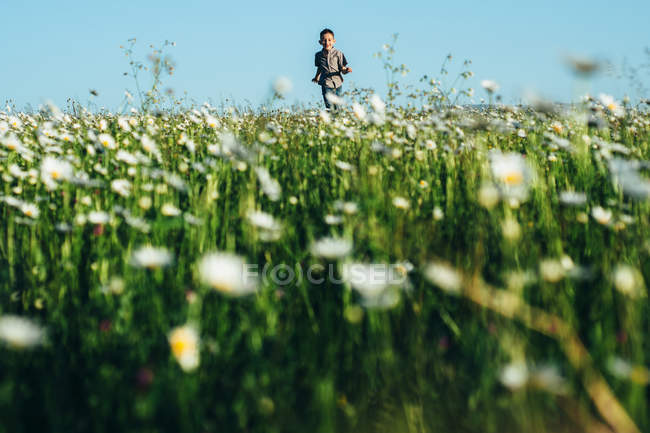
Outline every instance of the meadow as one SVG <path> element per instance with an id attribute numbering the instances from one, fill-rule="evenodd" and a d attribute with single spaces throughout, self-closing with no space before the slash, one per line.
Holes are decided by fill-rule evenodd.
<path id="1" fill-rule="evenodd" d="M 333 113 L 308 108 L 251 110 L 203 105 L 183 110 L 91 112 L 77 106 L 64 112 L 52 105 L 30 114 L 6 108 L 0 118 L 0 432 L 46 431 L 75 432 L 95 431 L 406 432 L 627 432 L 650 431 L 648 404 L 650 312 L 645 282 L 650 276 L 650 178 L 650 115 L 646 107 L 600 95 L 566 107 L 541 102 L 529 106 L 440 104 L 440 99 L 401 107 L 370 92 L 357 92 Z M 483 83 L 490 97 L 492 83 Z"/>

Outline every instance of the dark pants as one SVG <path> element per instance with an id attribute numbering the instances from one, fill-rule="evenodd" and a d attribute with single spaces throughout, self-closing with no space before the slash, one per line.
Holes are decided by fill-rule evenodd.
<path id="1" fill-rule="evenodd" d="M 323 98 L 326 108 L 329 109 L 333 107 L 335 109 L 337 109 L 337 105 L 335 104 L 330 103 L 327 98 L 327 93 L 331 93 L 335 95 L 340 97 L 342 92 L 342 86 L 341 86 L 337 88 L 332 88 L 324 86 L 322 86 L 321 85 Z"/>

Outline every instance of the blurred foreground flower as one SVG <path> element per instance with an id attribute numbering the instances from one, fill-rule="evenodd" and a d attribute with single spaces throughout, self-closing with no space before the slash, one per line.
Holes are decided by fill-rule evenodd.
<path id="1" fill-rule="evenodd" d="M 383 114 L 385 110 L 386 106 L 386 105 L 379 96 L 375 93 L 374 93 L 370 96 L 369 101 L 371 106 L 375 112 Z"/>
<path id="2" fill-rule="evenodd" d="M 200 355 L 199 348 L 199 336 L 195 327 L 186 324 L 180 327 L 174 328 L 169 334 L 168 339 L 173 355 L 183 370 L 187 372 L 194 371 L 199 365 Z"/>
<path id="3" fill-rule="evenodd" d="M 249 274 L 247 265 L 242 257 L 234 254 L 229 253 L 213 252 L 205 255 L 201 258 L 198 264 L 198 269 L 199 277 L 202 283 L 226 295 L 235 297 L 247 295 L 255 292 L 257 288 L 257 278 Z"/>
<path id="4" fill-rule="evenodd" d="M 462 276 L 455 268 L 448 264 L 443 262 L 431 262 L 426 268 L 423 275 L 433 284 L 447 292 L 454 294 L 459 294 L 462 286 Z"/>
<path id="5" fill-rule="evenodd" d="M 643 277 L 639 270 L 629 265 L 623 264 L 618 264 L 615 268 L 611 276 L 613 282 L 616 289 L 623 294 L 635 299 L 638 298 L 645 297 L 646 295 Z"/>
<path id="6" fill-rule="evenodd" d="M 565 60 L 567 64 L 571 67 L 572 71 L 577 74 L 586 77 L 590 76 L 599 70 L 600 64 L 595 60 L 588 57 L 570 56 L 566 56 Z"/>
<path id="7" fill-rule="evenodd" d="M 631 380 L 631 381 L 644 386 L 650 384 L 650 370 L 646 367 L 642 365 L 635 365 L 624 359 L 616 356 L 609 359 L 607 365 L 608 370 L 615 376 L 624 379 Z"/>
<path id="8" fill-rule="evenodd" d="M 523 388 L 525 386 L 535 387 L 556 394 L 566 394 L 568 387 L 566 380 L 560 374 L 557 368 L 552 365 L 546 365 L 538 367 L 529 367 L 524 361 L 515 361 L 507 365 L 501 370 L 499 378 L 502 384 L 513 391 Z"/>
<path id="9" fill-rule="evenodd" d="M 73 170 L 72 166 L 69 162 L 51 157 L 46 157 L 41 164 L 41 178 L 48 189 L 55 189 L 58 185 L 59 182 L 70 180 L 73 175 Z"/>
<path id="10" fill-rule="evenodd" d="M 167 266 L 172 262 L 173 256 L 166 248 L 159 248 L 151 246 L 144 246 L 134 252 L 131 258 L 131 264 L 135 266 L 150 269 L 154 269 Z"/>
<path id="11" fill-rule="evenodd" d="M 511 153 L 503 154 L 499 152 L 491 152 L 490 159 L 493 176 L 499 183 L 500 191 L 504 198 L 522 201 L 526 200 L 528 195 L 528 188 L 532 178 L 532 173 L 525 159 L 519 153 Z"/>
<path id="12" fill-rule="evenodd" d="M 325 96 L 326 97 L 328 102 L 334 105 L 343 105 L 345 102 L 345 100 L 339 96 L 331 92 L 327 92 Z"/>
<path id="13" fill-rule="evenodd" d="M 282 226 L 272 215 L 262 211 L 248 211 L 247 217 L 250 224 L 258 228 L 261 241 L 274 241 L 279 239 L 282 233 Z"/>
<path id="14" fill-rule="evenodd" d="M 293 85 L 290 79 L 284 76 L 280 76 L 274 81 L 273 85 L 273 89 L 276 95 L 281 98 L 292 91 Z"/>
<path id="15" fill-rule="evenodd" d="M 494 93 L 500 88 L 499 84 L 492 80 L 482 80 L 481 82 L 481 86 L 490 94 Z"/>
<path id="16" fill-rule="evenodd" d="M 343 280 L 346 282 L 362 296 L 362 305 L 372 308 L 390 308 L 398 304 L 400 298 L 398 290 L 403 287 L 407 280 L 406 274 L 402 272 L 398 272 L 395 265 L 381 264 L 348 263 L 343 265 L 341 271 Z"/>
<path id="17" fill-rule="evenodd" d="M 348 255 L 352 250 L 352 242 L 346 239 L 326 237 L 313 243 L 311 247 L 311 252 L 314 256 L 321 257 L 328 259 L 337 259 Z"/>
<path id="18" fill-rule="evenodd" d="M 0 339 L 11 347 L 17 349 L 26 349 L 43 343 L 45 335 L 45 331 L 31 320 L 19 316 L 11 315 L 0 316 Z"/>
<path id="19" fill-rule="evenodd" d="M 610 113 L 616 117 L 621 117 L 625 115 L 625 111 L 623 107 L 610 95 L 604 94 L 600 94 L 599 99 L 602 104 Z"/>
<path id="20" fill-rule="evenodd" d="M 613 216 L 613 212 L 611 210 L 605 209 L 600 206 L 595 206 L 591 212 L 592 217 L 599 223 L 603 225 L 608 225 L 611 221 Z"/>

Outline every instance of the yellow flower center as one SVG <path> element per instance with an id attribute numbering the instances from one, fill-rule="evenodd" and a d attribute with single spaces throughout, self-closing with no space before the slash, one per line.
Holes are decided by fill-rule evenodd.
<path id="1" fill-rule="evenodd" d="M 521 172 L 511 172 L 507 174 L 506 175 L 503 180 L 508 185 L 517 185 L 522 183 L 523 181 L 523 176 Z"/>
<path id="2" fill-rule="evenodd" d="M 229 293 L 233 291 L 233 290 L 232 286 L 222 283 L 215 283 L 217 284 L 213 284 L 213 288 L 223 293 Z"/>
<path id="3" fill-rule="evenodd" d="M 173 354 L 177 357 L 179 357 L 187 350 L 188 346 L 187 341 L 186 341 L 181 337 L 177 337 L 171 344 L 171 346 Z"/>

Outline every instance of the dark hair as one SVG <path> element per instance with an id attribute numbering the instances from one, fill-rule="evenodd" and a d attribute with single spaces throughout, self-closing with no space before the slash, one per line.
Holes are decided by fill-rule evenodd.
<path id="1" fill-rule="evenodd" d="M 320 39 L 322 39 L 324 35 L 328 33 L 332 35 L 332 37 L 334 37 L 334 33 L 331 29 L 327 28 L 324 28 L 320 33 Z"/>

